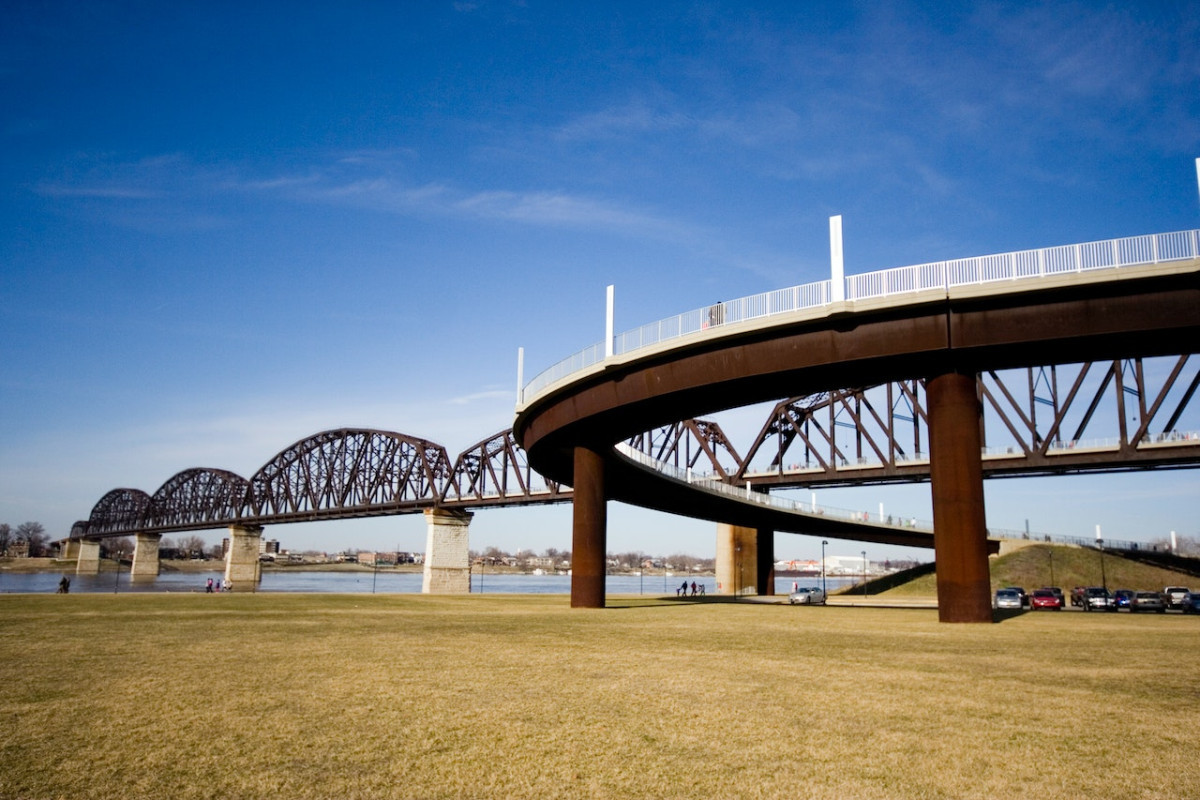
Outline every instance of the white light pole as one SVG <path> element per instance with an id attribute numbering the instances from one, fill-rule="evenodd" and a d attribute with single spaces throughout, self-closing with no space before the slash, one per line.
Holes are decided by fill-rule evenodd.
<path id="1" fill-rule="evenodd" d="M 606 296 L 605 348 L 605 358 L 610 358 L 614 353 L 614 316 L 615 294 L 615 285 L 607 285 Z"/>
<path id="2" fill-rule="evenodd" d="M 831 302 L 841 302 L 845 300 L 844 266 L 842 228 L 842 219 L 841 215 L 829 217 L 830 233 L 831 273 Z"/>
<path id="3" fill-rule="evenodd" d="M 828 540 L 822 540 L 821 544 L 822 548 L 821 574 L 822 580 L 822 588 L 823 596 L 827 596 L 826 585 L 826 564 L 825 549 L 828 544 Z"/>

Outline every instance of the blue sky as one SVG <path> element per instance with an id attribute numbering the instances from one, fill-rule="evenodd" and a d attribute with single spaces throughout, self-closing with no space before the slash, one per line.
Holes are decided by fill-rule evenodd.
<path id="1" fill-rule="evenodd" d="M 381 427 L 435 440 L 454 454 L 512 423 L 518 347 L 525 347 L 527 376 L 603 337 L 604 286 L 616 284 L 618 331 L 721 300 L 828 277 L 828 216 L 843 214 L 848 274 L 938 259 L 1200 227 L 1195 158 L 1200 155 L 1200 18 L 1182 1 L 1103 7 L 1088 3 L 526 3 L 6 3 L 0 36 L 0 522 L 41 521 L 56 538 L 117 485 L 153 491 L 182 468 L 217 466 L 248 476 L 289 444 L 330 427 Z M 987 486 L 991 524 L 1088 536 L 1098 522 L 1113 539 L 1197 534 L 1197 475 L 1187 470 L 1150 476 L 1005 481 Z M 712 554 L 713 525 L 617 506 L 610 510 L 609 549 Z M 472 525 L 472 547 L 570 548 L 570 508 L 480 511 Z M 424 547 L 420 517 L 268 529 L 287 547 Z M 822 493 L 826 503 L 928 517 L 928 486 Z M 780 535 L 779 555 L 813 557 L 820 541 Z"/>

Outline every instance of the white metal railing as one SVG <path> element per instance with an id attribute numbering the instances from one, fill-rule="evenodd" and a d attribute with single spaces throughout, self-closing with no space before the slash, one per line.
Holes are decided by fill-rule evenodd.
<path id="1" fill-rule="evenodd" d="M 1188 230 L 945 261 L 883 270 L 845 278 L 845 299 L 849 301 L 899 296 L 901 305 L 912 293 L 970 285 L 1043 279 L 1052 276 L 1200 258 L 1200 230 Z M 613 342 L 613 354 L 621 355 L 730 324 L 823 308 L 832 302 L 831 281 L 825 280 L 733 300 L 693 310 L 616 335 Z M 597 343 L 557 363 L 528 381 L 522 392 L 521 403 L 533 397 L 547 387 L 572 374 L 604 361 L 605 343 Z"/>

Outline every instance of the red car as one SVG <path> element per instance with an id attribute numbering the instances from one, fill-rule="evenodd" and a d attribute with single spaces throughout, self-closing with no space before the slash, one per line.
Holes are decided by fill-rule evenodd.
<path id="1" fill-rule="evenodd" d="M 1031 599 L 1031 610 L 1049 609 L 1058 610 L 1062 610 L 1062 598 L 1057 595 L 1050 589 L 1039 589 L 1034 592 Z"/>

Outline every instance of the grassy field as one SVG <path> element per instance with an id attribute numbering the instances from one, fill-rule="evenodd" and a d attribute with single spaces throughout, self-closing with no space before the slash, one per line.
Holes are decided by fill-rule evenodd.
<path id="1" fill-rule="evenodd" d="M 826 607 L 612 597 L 606 610 L 571 610 L 562 596 L 208 595 L 0 595 L 0 797 L 5 798 L 698 798 L 1200 798 L 1200 617 L 1025 613 L 994 625 L 943 625 L 932 610 Z"/>

